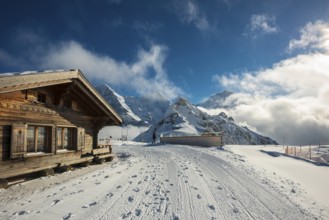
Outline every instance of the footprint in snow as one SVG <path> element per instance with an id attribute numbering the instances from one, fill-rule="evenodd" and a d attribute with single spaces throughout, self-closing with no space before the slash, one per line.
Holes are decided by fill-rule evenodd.
<path id="1" fill-rule="evenodd" d="M 20 216 L 25 215 L 30 213 L 32 211 L 21 210 L 23 211 L 16 212 L 12 215 L 16 216 Z"/>
<path id="2" fill-rule="evenodd" d="M 82 206 L 82 208 L 89 208 L 90 207 L 98 204 L 98 202 L 94 201 L 96 202 L 93 202 L 87 205 Z"/>
<path id="3" fill-rule="evenodd" d="M 113 197 L 113 193 L 109 193 L 105 196 L 108 198 L 109 198 Z"/>
<path id="4" fill-rule="evenodd" d="M 128 199 L 129 202 L 133 202 L 134 198 L 133 196 L 130 196 Z"/>
<path id="5" fill-rule="evenodd" d="M 63 199 L 57 199 L 53 200 L 53 201 L 51 205 L 52 206 L 54 206 L 58 204 L 59 203 L 63 202 Z"/>
<path id="6" fill-rule="evenodd" d="M 69 213 L 63 217 L 62 220 L 68 220 L 75 215 L 73 213 Z"/>
<path id="7" fill-rule="evenodd" d="M 214 211 L 215 210 L 215 206 L 213 205 L 208 205 L 208 209 L 209 208 Z"/>
<path id="8" fill-rule="evenodd" d="M 120 185 L 115 188 L 118 189 L 122 188 L 122 186 Z"/>
<path id="9" fill-rule="evenodd" d="M 238 213 L 239 211 L 239 209 L 235 207 L 234 206 L 233 211 L 234 213 Z"/>
<path id="10" fill-rule="evenodd" d="M 141 216 L 140 215 L 142 211 L 141 209 L 136 209 L 135 211 L 135 215 L 137 216 Z"/>
<path id="11" fill-rule="evenodd" d="M 56 195 L 58 193 L 53 193 L 52 195 L 48 195 L 47 198 L 51 197 Z"/>
<path id="12" fill-rule="evenodd" d="M 130 210 L 128 213 L 123 214 L 122 219 L 126 219 L 127 218 L 132 214 Z"/>
<path id="13" fill-rule="evenodd" d="M 203 198 L 201 196 L 201 195 L 198 194 L 197 197 L 199 199 Z"/>
<path id="14" fill-rule="evenodd" d="M 139 192 L 141 190 L 137 187 L 132 190 L 135 192 Z"/>
<path id="15" fill-rule="evenodd" d="M 172 219 L 175 220 L 179 220 L 179 218 L 174 212 L 172 215 Z"/>

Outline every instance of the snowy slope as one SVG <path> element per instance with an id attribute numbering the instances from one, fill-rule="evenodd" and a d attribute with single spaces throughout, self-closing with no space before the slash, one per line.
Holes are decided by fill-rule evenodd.
<path id="1" fill-rule="evenodd" d="M 109 85 L 105 84 L 102 85 L 95 88 L 104 98 L 120 115 L 123 118 L 124 122 L 133 123 L 140 122 L 141 120 L 131 109 L 126 103 L 125 98 L 114 91 Z"/>
<path id="2" fill-rule="evenodd" d="M 221 113 L 215 116 L 211 116 L 203 112 L 183 98 L 178 98 L 175 103 L 170 106 L 162 119 L 150 127 L 147 131 L 142 134 L 145 140 L 151 141 L 152 134 L 156 130 L 157 135 L 170 136 L 201 134 L 206 131 L 222 132 L 223 136 L 224 144 L 277 144 L 275 141 L 267 137 L 262 136 L 248 129 L 248 128 L 239 126 L 235 124 L 233 118 L 227 117 L 225 113 Z M 142 137 L 137 137 L 136 140 L 138 140 Z"/>
<path id="3" fill-rule="evenodd" d="M 209 109 L 224 108 L 231 108 L 233 107 L 225 103 L 225 101 L 229 96 L 233 94 L 233 92 L 227 91 L 226 90 L 224 91 L 216 94 L 208 98 L 202 102 L 196 105 Z"/>
<path id="4" fill-rule="evenodd" d="M 171 102 L 160 94 L 156 95 L 158 96 L 146 97 L 134 97 L 130 96 L 126 97 L 125 96 L 126 102 L 131 108 L 134 112 L 137 115 L 145 122 L 148 124 L 152 124 L 156 122 L 163 117 L 164 114 Z"/>
<path id="5" fill-rule="evenodd" d="M 146 97 L 142 97 L 122 96 L 117 93 L 108 85 L 104 84 L 97 87 L 96 88 L 98 91 L 105 99 L 123 118 L 125 124 L 140 126 L 147 126 L 157 121 L 162 118 L 166 110 L 171 102 L 167 99 L 161 94 L 152 94 L 152 96 Z"/>
<path id="6" fill-rule="evenodd" d="M 320 219 L 329 219 L 328 195 L 324 197 L 326 203 L 321 203 L 311 191 L 303 191 L 304 182 L 290 178 L 300 174 L 288 169 L 277 169 L 278 165 L 284 167 L 294 167 L 309 175 L 316 173 L 323 178 L 316 178 L 323 184 L 314 188 L 323 195 L 327 195 L 328 178 L 326 167 L 306 166 L 303 161 L 294 161 L 290 158 L 274 158 L 268 155 L 254 151 L 253 155 L 257 154 L 256 159 L 244 154 L 252 146 L 241 146 L 242 153 L 229 153 L 236 147 L 227 148 L 223 151 L 216 148 L 201 148 L 186 146 L 175 146 L 169 145 L 154 147 L 144 147 L 136 145 L 114 147 L 114 151 L 117 155 L 113 162 L 78 169 L 54 176 L 44 177 L 27 182 L 15 185 L 7 189 L 0 190 L 0 219 L 133 219 L 182 219 Z M 273 166 L 254 165 L 250 163 L 259 160 L 265 163 L 269 161 Z"/>

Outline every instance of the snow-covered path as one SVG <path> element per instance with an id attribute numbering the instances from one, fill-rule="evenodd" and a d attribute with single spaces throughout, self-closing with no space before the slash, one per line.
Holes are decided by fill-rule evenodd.
<path id="1" fill-rule="evenodd" d="M 176 146 L 167 145 L 154 147 L 122 146 L 116 148 L 119 157 L 110 163 L 100 165 L 98 169 L 93 167 L 88 173 L 88 168 L 35 180 L 0 191 L 0 219 L 172 219 L 176 220 L 183 219 L 310 219 L 314 217 L 292 204 L 288 199 L 265 184 L 261 184 L 223 160 L 213 155 L 211 150 L 184 146 Z M 26 188 L 23 194 L 20 188 Z M 124 153 L 130 153 L 129 157 Z"/>

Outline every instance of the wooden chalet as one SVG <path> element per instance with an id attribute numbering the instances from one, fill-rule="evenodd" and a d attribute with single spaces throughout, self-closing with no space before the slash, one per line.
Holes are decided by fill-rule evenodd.
<path id="1" fill-rule="evenodd" d="M 111 147 L 99 148 L 98 143 L 98 131 L 105 126 L 118 125 L 122 123 L 122 119 L 92 86 L 79 70 L 70 70 L 68 71 L 54 71 L 30 73 L 0 74 L 0 184 L 5 183 L 7 178 L 24 174 L 56 168 L 103 158 L 112 158 Z"/>

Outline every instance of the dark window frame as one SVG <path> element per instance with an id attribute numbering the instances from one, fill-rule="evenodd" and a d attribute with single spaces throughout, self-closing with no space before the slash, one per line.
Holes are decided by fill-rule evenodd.
<path id="1" fill-rule="evenodd" d="M 34 125 L 28 125 L 27 128 L 27 133 L 26 152 L 27 154 L 40 153 L 50 153 L 51 151 L 52 137 L 51 136 L 52 130 L 52 126 L 38 125 L 32 124 Z"/>

